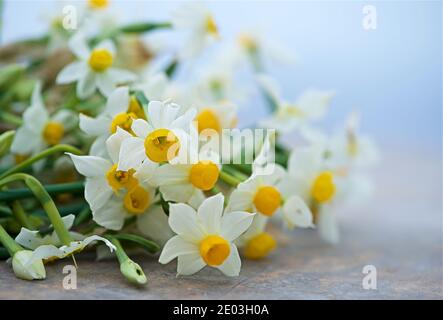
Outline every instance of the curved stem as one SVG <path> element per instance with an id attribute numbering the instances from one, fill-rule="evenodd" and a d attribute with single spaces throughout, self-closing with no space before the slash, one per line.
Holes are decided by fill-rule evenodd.
<path id="1" fill-rule="evenodd" d="M 0 241 L 9 253 L 11 257 L 13 257 L 15 253 L 23 249 L 20 245 L 16 243 L 14 239 L 8 234 L 1 224 L 0 225 Z"/>
<path id="2" fill-rule="evenodd" d="M 30 166 L 34 163 L 51 155 L 58 152 L 68 152 L 72 153 L 76 155 L 80 155 L 84 152 L 70 145 L 60 144 L 47 149 L 26 160 L 19 164 L 13 167 L 0 175 L 0 179 L 1 179 L 7 176 L 15 173 L 20 172 L 24 169 Z"/>
<path id="3" fill-rule="evenodd" d="M 64 225 L 60 215 L 56 206 L 52 199 L 48 193 L 37 179 L 27 174 L 21 173 L 16 173 L 18 174 L 13 174 L 1 180 L 0 181 L 0 188 L 12 182 L 17 181 L 23 181 L 29 188 L 42 205 L 48 216 L 61 242 L 65 245 L 69 245 L 73 240 L 71 236 L 68 231 Z"/>

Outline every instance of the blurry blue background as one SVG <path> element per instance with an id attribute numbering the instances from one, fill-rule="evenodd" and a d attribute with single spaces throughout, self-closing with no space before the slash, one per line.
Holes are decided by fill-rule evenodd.
<path id="1" fill-rule="evenodd" d="M 324 123 L 329 128 L 335 127 L 344 121 L 346 114 L 353 109 L 359 109 L 362 115 L 362 129 L 374 136 L 385 148 L 393 146 L 403 148 L 414 146 L 424 150 L 441 153 L 442 55 L 442 5 L 440 1 L 375 1 L 370 2 L 346 1 L 216 1 L 208 3 L 219 23 L 222 36 L 231 36 L 242 30 L 257 26 L 268 36 L 283 43 L 296 53 L 299 62 L 293 67 L 273 66 L 271 72 L 280 81 L 285 97 L 294 98 L 306 88 L 335 89 L 337 93 L 328 116 Z M 3 17 L 2 43 L 43 33 L 47 29 L 48 18 L 57 6 L 54 1 L 15 1 L 5 2 Z M 164 21 L 180 2 L 158 1 L 111 1 L 113 10 L 119 13 L 122 22 L 152 19 Z M 366 31 L 362 26 L 363 6 L 368 4 L 375 5 L 377 12 L 377 29 Z"/>

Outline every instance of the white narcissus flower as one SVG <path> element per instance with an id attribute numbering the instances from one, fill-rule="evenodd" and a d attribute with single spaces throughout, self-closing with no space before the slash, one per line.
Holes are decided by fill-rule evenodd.
<path id="1" fill-rule="evenodd" d="M 113 67 L 113 63 L 116 53 L 116 49 L 114 43 L 109 40 L 105 40 L 97 45 L 90 51 L 83 33 L 77 33 L 70 39 L 69 44 L 70 49 L 76 56 L 78 60 L 66 66 L 58 75 L 57 80 L 57 84 L 67 84 L 77 81 L 77 96 L 83 100 L 94 94 L 97 88 L 104 96 L 108 96 L 119 84 L 124 84 L 135 80 L 135 75 L 129 71 Z"/>
<path id="2" fill-rule="evenodd" d="M 90 206 L 94 220 L 100 225 L 108 229 L 116 230 L 120 230 L 124 223 L 125 218 L 130 215 L 139 215 L 145 212 L 155 200 L 155 188 L 149 184 L 150 179 L 153 175 L 156 166 L 153 162 L 145 161 L 142 165 L 123 171 L 118 169 L 119 157 L 119 152 L 122 141 L 132 136 L 122 128 L 117 128 L 117 132 L 110 137 L 106 142 L 110 160 L 96 156 L 77 156 L 69 153 L 78 172 L 86 177 L 85 190 L 85 198 Z"/>
<path id="3" fill-rule="evenodd" d="M 276 105 L 276 109 L 270 117 L 260 122 L 261 125 L 267 128 L 272 128 L 282 133 L 286 133 L 296 129 L 303 130 L 309 121 L 317 120 L 324 116 L 326 112 L 331 100 L 334 95 L 334 91 L 323 91 L 315 89 L 306 90 L 303 94 L 299 96 L 295 102 L 289 102 L 282 99 L 276 84 L 273 80 L 267 76 L 261 75 L 257 77 L 260 84 L 266 92 L 269 97 Z"/>
<path id="4" fill-rule="evenodd" d="M 203 191 L 209 191 L 214 187 L 218 180 L 221 167 L 219 155 L 212 152 L 208 154 L 201 152 L 196 162 L 189 164 L 165 164 L 160 166 L 156 171 L 153 178 L 154 184 L 159 186 L 159 189 L 165 201 L 181 202 L 190 204 L 192 207 L 197 208 L 205 198 Z"/>
<path id="5" fill-rule="evenodd" d="M 219 37 L 218 27 L 211 12 L 200 2 L 196 2 L 192 3 L 187 3 L 176 9 L 172 15 L 172 22 L 174 27 L 178 30 L 182 30 L 188 33 L 188 39 L 186 39 L 186 44 L 181 50 L 181 57 L 184 59 L 192 58 L 198 55 L 209 44 Z"/>
<path id="6" fill-rule="evenodd" d="M 309 147 L 299 148 L 291 153 L 288 163 L 288 173 L 292 182 L 288 185 L 292 186 L 292 190 L 301 196 L 310 207 L 314 217 L 314 221 L 321 237 L 325 240 L 331 243 L 337 243 L 339 239 L 338 227 L 333 206 L 334 202 L 337 202 L 337 198 L 342 197 L 343 191 L 343 183 L 340 174 L 335 171 L 334 168 L 330 168 L 325 160 L 325 150 L 322 145 L 313 145 Z"/>
<path id="7" fill-rule="evenodd" d="M 195 109 L 191 109 L 179 117 L 180 105 L 167 102 L 151 101 L 148 106 L 148 110 L 147 121 L 141 119 L 137 119 L 133 121 L 131 129 L 135 136 L 124 140 L 121 147 L 120 152 L 118 170 L 126 171 L 132 168 L 140 166 L 145 161 L 158 163 L 169 162 L 173 162 L 178 159 L 186 159 L 189 142 L 189 133 L 191 129 L 191 123 L 194 118 L 196 113 Z"/>
<path id="8" fill-rule="evenodd" d="M 41 93 L 41 84 L 39 81 L 35 86 L 32 94 L 31 105 L 27 108 L 23 114 L 23 123 L 16 133 L 11 148 L 11 152 L 20 156 L 29 156 L 39 152 L 46 148 L 60 143 L 67 132 L 75 127 L 77 123 L 77 118 L 75 114 L 68 110 L 60 110 L 51 116 L 47 110 L 44 104 Z"/>
<path id="9" fill-rule="evenodd" d="M 62 244 L 58 237 L 56 232 L 54 231 L 50 234 L 43 236 L 36 230 L 30 230 L 22 227 L 20 233 L 16 236 L 15 241 L 19 244 L 28 249 L 32 249 L 33 250 L 42 245 L 46 245 L 51 244 L 57 246 L 61 246 Z M 66 229 L 69 230 L 73 225 L 75 216 L 71 214 L 61 218 Z M 75 240 L 81 240 L 85 238 L 84 236 L 78 233 L 74 232 L 70 232 L 71 237 Z"/>
<path id="10" fill-rule="evenodd" d="M 185 204 L 170 204 L 169 224 L 172 229 L 177 235 L 170 239 L 166 244 L 163 249 L 159 259 L 160 263 L 165 264 L 178 257 L 177 273 L 180 275 L 190 275 L 197 272 L 207 265 L 218 269 L 228 276 L 238 276 L 241 268 L 241 261 L 237 248 L 233 242 L 237 238 L 248 229 L 252 222 L 254 215 L 246 212 L 231 212 L 227 211 L 223 212 L 224 196 L 220 193 L 216 195 L 206 199 L 201 205 L 196 212 L 193 208 Z"/>
<path id="11" fill-rule="evenodd" d="M 132 123 L 137 118 L 146 119 L 145 111 L 134 96 L 130 96 L 129 89 L 128 87 L 119 87 L 112 92 L 109 96 L 105 107 L 99 116 L 94 119 L 84 114 L 80 114 L 79 119 L 80 120 L 79 125 L 83 132 L 91 136 L 97 137 L 91 148 L 90 154 L 95 155 L 102 156 L 106 155 L 105 140 L 111 135 L 116 132 L 118 127 L 130 133 L 132 133 L 131 129 Z"/>
<path id="12" fill-rule="evenodd" d="M 272 147 L 273 135 L 268 134 L 264 143 L 252 166 L 253 171 L 251 177 L 238 185 L 236 189 L 231 194 L 228 206 L 229 210 L 245 210 L 251 212 L 256 212 L 266 217 L 270 217 L 281 211 L 283 220 L 288 228 L 294 228 L 295 226 L 305 228 L 312 227 L 312 215 L 308 207 L 305 203 L 291 188 L 287 173 L 283 167 L 277 164 L 273 163 L 274 157 L 274 151 Z"/>

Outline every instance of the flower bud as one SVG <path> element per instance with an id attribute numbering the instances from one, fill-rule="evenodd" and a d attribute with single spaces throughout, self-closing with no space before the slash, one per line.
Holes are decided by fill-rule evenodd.
<path id="1" fill-rule="evenodd" d="M 37 260 L 31 264 L 28 265 L 28 263 L 32 257 L 33 251 L 27 250 L 20 250 L 15 253 L 12 260 L 12 264 L 13 270 L 16 276 L 21 279 L 28 280 L 41 279 L 45 279 L 46 275 L 45 269 L 43 263 L 41 259 Z"/>
<path id="2" fill-rule="evenodd" d="M 139 265 L 133 261 L 129 259 L 125 260 L 120 266 L 120 270 L 122 274 L 126 277 L 126 279 L 132 283 L 138 284 L 142 285 L 147 283 L 147 279 L 143 271 Z"/>

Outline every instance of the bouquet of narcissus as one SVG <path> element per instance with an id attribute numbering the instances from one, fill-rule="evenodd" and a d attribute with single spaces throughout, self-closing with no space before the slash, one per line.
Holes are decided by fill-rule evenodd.
<path id="1" fill-rule="evenodd" d="M 232 38 L 222 35 L 218 19 L 201 3 L 184 3 L 172 12 L 169 21 L 155 21 L 118 25 L 113 22 L 112 3 L 90 0 L 61 8 L 43 37 L 8 44 L 0 49 L 0 257 L 9 261 L 16 276 L 28 280 L 46 278 L 45 265 L 59 259 L 72 258 L 83 251 L 97 249 L 98 256 L 119 259 L 121 273 L 131 282 L 145 284 L 147 279 L 141 267 L 128 257 L 146 251 L 164 265 L 177 258 L 177 274 L 191 275 L 206 267 L 216 268 L 226 276 L 239 276 L 242 259 L 261 259 L 278 252 L 278 228 L 269 228 L 271 224 L 287 230 L 310 228 L 328 243 L 339 242 L 338 222 L 335 214 L 339 208 L 368 196 L 371 190 L 371 181 L 362 171 L 377 160 L 377 152 L 371 140 L 359 134 L 357 113 L 351 113 L 342 131 L 324 134 L 313 123 L 323 117 L 334 95 L 332 91 L 310 89 L 301 93 L 295 100 L 287 100 L 279 90 L 275 80 L 266 73 L 268 60 L 291 64 L 292 55 L 258 34 L 244 32 Z M 247 119 L 251 127 L 242 126 L 241 114 L 255 113 L 261 106 L 269 108 L 267 116 Z"/>

